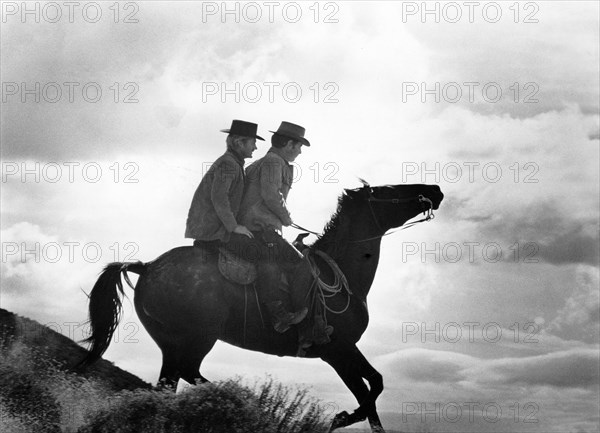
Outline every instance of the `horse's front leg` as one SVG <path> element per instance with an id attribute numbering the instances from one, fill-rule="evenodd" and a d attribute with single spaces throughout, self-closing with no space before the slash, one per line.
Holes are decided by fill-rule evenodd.
<path id="1" fill-rule="evenodd" d="M 383 377 L 370 364 L 355 345 L 341 346 L 337 345 L 321 358 L 333 367 L 344 382 L 357 399 L 359 406 L 353 413 L 342 412 L 336 415 L 332 424 L 330 431 L 353 424 L 368 418 L 373 433 L 385 433 L 376 410 L 376 400 L 383 390 Z M 369 386 L 368 388 L 363 379 L 367 380 Z"/>

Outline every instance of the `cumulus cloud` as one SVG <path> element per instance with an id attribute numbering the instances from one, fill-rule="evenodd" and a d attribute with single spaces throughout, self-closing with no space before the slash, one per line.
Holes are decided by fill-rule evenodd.
<path id="1" fill-rule="evenodd" d="M 35 273 L 33 267 L 35 263 L 39 263 L 42 259 L 42 245 L 47 245 L 50 243 L 56 243 L 57 237 L 43 233 L 40 226 L 32 224 L 28 222 L 22 222 L 16 224 L 1 231 L 2 245 L 2 273 L 5 278 L 24 277 L 30 277 Z M 8 288 L 10 291 L 10 284 Z"/>
<path id="2" fill-rule="evenodd" d="M 419 382 L 446 382 L 457 383 L 464 379 L 464 370 L 467 364 L 474 364 L 475 360 L 469 356 L 456 353 L 422 349 L 407 349 L 379 357 L 385 373 L 393 377 L 405 377 L 411 380 Z"/>
<path id="3" fill-rule="evenodd" d="M 407 349 L 379 357 L 379 362 L 383 369 L 395 382 L 403 378 L 416 382 L 448 382 L 458 386 L 465 386 L 470 383 L 480 387 L 493 387 L 511 384 L 545 386 L 564 388 L 592 388 L 598 385 L 599 377 L 598 369 L 600 365 L 597 349 L 576 348 L 565 351 L 553 352 L 542 355 L 520 357 L 516 358 L 482 359 L 453 352 L 423 349 Z"/>
<path id="4" fill-rule="evenodd" d="M 597 128 L 598 117 L 586 115 L 576 108 L 569 108 L 559 112 L 545 113 L 526 120 L 494 116 L 479 118 L 460 110 L 447 111 L 443 118 L 474 122 L 476 127 L 469 126 L 455 136 L 450 137 L 445 154 L 425 157 L 416 174 L 408 177 L 411 181 L 438 178 L 447 197 L 442 208 L 447 220 L 452 222 L 454 236 L 459 230 L 462 238 L 471 241 L 498 242 L 506 245 L 531 243 L 529 253 L 539 260 L 554 264 L 583 263 L 593 265 L 598 264 L 598 216 L 595 210 L 598 206 L 598 147 L 587 135 Z M 485 134 L 484 128 L 501 132 L 478 142 L 476 136 Z M 444 171 L 445 166 L 462 168 L 456 181 L 456 169 Z M 493 172 L 499 174 L 492 179 L 489 174 Z M 426 174 L 426 168 L 433 173 Z"/>
<path id="5" fill-rule="evenodd" d="M 2 80 L 13 82 L 99 82 L 104 92 L 101 103 L 21 103 L 17 94 L 2 106 L 2 161 L 16 164 L 55 161 L 79 161 L 76 183 L 22 182 L 18 174 L 2 184 L 3 242 L 58 242 L 66 255 L 65 241 L 98 242 L 107 255 L 96 264 L 80 259 L 73 263 L 35 263 L 31 254 L 24 262 L 16 253 L 2 263 L 2 305 L 38 320 L 85 318 L 85 297 L 79 288 L 89 289 L 104 261 L 112 261 L 112 244 L 130 242 L 140 245 L 135 258 L 147 261 L 173 246 L 184 244 L 183 229 L 189 202 L 206 166 L 224 151 L 224 135 L 218 131 L 237 118 L 256 121 L 264 134 L 285 119 L 304 125 L 313 145 L 298 158 L 300 178 L 294 185 L 289 202 L 296 223 L 318 230 L 328 219 L 343 188 L 358 186 L 357 176 L 373 183 L 439 183 L 446 196 L 434 221 L 383 239 L 380 266 L 369 301 L 372 325 L 360 343 L 369 359 L 375 354 L 392 353 L 374 360 L 384 366 L 386 381 L 400 388 L 406 382 L 425 398 L 464 389 L 486 398 L 504 387 L 554 391 L 549 400 L 579 405 L 590 396 L 586 381 L 597 385 L 592 354 L 597 341 L 598 181 L 598 4 L 540 4 L 539 24 L 512 23 L 511 17 L 501 23 L 423 24 L 417 20 L 400 24 L 401 3 L 370 5 L 340 3 L 339 24 L 314 23 L 311 16 L 299 23 L 243 23 L 202 22 L 199 2 L 173 4 L 140 3 L 139 24 L 110 23 L 2 23 Z M 434 351 L 415 346 L 405 351 L 399 330 L 403 321 L 497 321 L 510 337 L 510 324 L 535 321 L 541 329 L 536 345 L 467 343 Z M 505 92 L 499 103 L 422 103 L 419 94 L 404 102 L 402 82 L 498 82 Z M 493 264 L 465 259 L 451 266 L 416 255 L 414 263 L 401 260 L 402 242 L 430 243 L 496 242 L 504 249 L 506 260 Z M 298 82 L 304 93 L 302 101 L 288 104 L 277 92 L 275 102 L 222 101 L 219 94 L 204 102 L 201 87 L 207 81 L 218 83 Z M 106 354 L 153 381 L 161 356 L 146 334 L 131 357 L 132 347 L 118 345 Z M 510 263 L 513 243 L 536 242 L 538 264 Z M 139 167 L 134 185 L 112 181 L 111 165 L 132 161 Z M 121 82 L 121 100 L 127 93 L 122 84 L 134 81 L 139 87 L 136 104 L 113 103 L 112 83 Z M 104 178 L 96 184 L 81 181 L 80 167 L 91 160 L 103 166 Z M 443 173 L 426 174 L 426 170 L 452 162 L 463 168 L 462 178 L 455 182 Z M 348 395 L 333 373 L 318 377 L 320 387 Z M 239 352 L 229 347 L 206 365 L 216 371 Z M 489 162 L 502 168 L 502 178 L 495 183 L 483 177 L 483 166 Z M 538 83 L 537 103 L 523 104 L 527 82 Z M 323 103 L 325 83 L 337 84 L 336 103 Z M 282 361 L 276 368 L 303 381 L 305 377 Z M 257 356 L 248 371 L 257 371 L 268 365 Z M 510 86 L 518 81 L 521 101 L 515 104 Z M 415 163 L 419 172 L 407 176 L 406 163 Z M 471 181 L 465 163 L 478 164 Z M 381 406 L 396 403 L 384 393 Z M 260 157 L 269 146 L 258 142 Z"/>
<path id="6" fill-rule="evenodd" d="M 425 47 L 435 53 L 431 57 L 431 67 L 435 81 L 464 83 L 469 81 L 479 83 L 474 93 L 476 99 L 475 103 L 468 103 L 466 96 L 458 103 L 463 107 L 484 115 L 505 114 L 519 118 L 529 118 L 548 111 L 561 110 L 571 103 L 577 103 L 585 113 L 598 113 L 598 80 L 594 78 L 599 74 L 599 58 L 593 42 L 599 39 L 597 24 L 598 5 L 590 3 L 563 4 L 560 9 L 551 7 L 546 3 L 540 4 L 537 12 L 521 10 L 520 21 L 530 14 L 537 19 L 536 23 L 515 23 L 513 12 L 502 7 L 502 20 L 492 24 L 482 19 L 481 10 L 476 11 L 474 22 L 470 23 L 466 18 L 467 10 L 463 8 L 464 18 L 458 23 L 448 23 L 442 19 L 440 25 L 432 26 L 433 15 L 429 15 L 429 25 L 423 25 L 417 17 L 410 17 L 407 24 L 409 29 Z M 502 98 L 496 103 L 483 103 L 482 90 L 485 83 L 497 83 L 502 89 Z M 536 103 L 524 103 L 525 97 L 529 97 Z M 577 65 L 572 68 L 564 68 L 566 64 Z M 454 50 L 458 45 L 462 49 Z M 489 93 L 495 98 L 494 92 Z"/>
<path id="7" fill-rule="evenodd" d="M 64 238 L 62 234 L 48 234 L 38 225 L 23 221 L 2 229 L 1 235 L 2 239 L 2 307 L 27 316 L 43 323 L 54 322 L 83 321 L 85 317 L 85 304 L 86 298 L 83 291 L 93 279 L 98 270 L 97 264 L 103 253 L 106 258 L 110 246 L 92 242 L 75 242 L 70 238 Z"/>
<path id="8" fill-rule="evenodd" d="M 599 299 L 600 295 L 598 290 L 599 284 L 598 268 L 588 267 L 581 267 L 578 271 L 569 297 L 565 299 L 564 305 L 558 312 L 557 316 L 548 324 L 546 331 L 566 339 L 570 339 L 586 341 L 590 343 L 598 341 L 600 336 L 600 308 Z"/>
<path id="9" fill-rule="evenodd" d="M 523 247 L 524 260 L 537 262 L 541 260 L 555 265 L 568 264 L 586 264 L 594 266 L 598 264 L 600 244 L 598 223 L 596 219 L 592 216 L 579 220 L 569 215 L 565 215 L 555 206 L 548 203 L 543 203 L 532 207 L 517 209 L 509 215 L 500 215 L 483 222 L 479 229 L 483 238 L 499 240 L 505 244 L 519 242 Z M 505 257 L 506 260 L 512 260 L 512 257 Z"/>
<path id="10" fill-rule="evenodd" d="M 599 372 L 600 363 L 597 349 L 585 349 L 553 353 L 534 357 L 502 360 L 497 360 L 490 363 L 490 370 L 492 377 L 497 377 L 496 381 L 500 383 L 510 383 L 530 385 L 551 386 L 562 388 L 569 387 L 591 388 L 595 389 L 599 382 Z M 479 380 L 486 381 L 480 375 Z"/>

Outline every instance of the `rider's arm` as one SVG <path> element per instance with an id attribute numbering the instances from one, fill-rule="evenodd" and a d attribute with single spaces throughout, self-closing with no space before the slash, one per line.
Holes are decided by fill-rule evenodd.
<path id="1" fill-rule="evenodd" d="M 281 191 L 283 180 L 283 170 L 285 169 L 284 162 L 276 159 L 270 159 L 262 164 L 260 171 L 260 177 L 261 195 L 266 205 L 281 221 L 284 226 L 289 226 L 292 222 L 290 213 L 287 208 L 286 203 Z"/>
<path id="2" fill-rule="evenodd" d="M 242 169 L 234 163 L 223 159 L 215 171 L 215 176 L 213 180 L 211 191 L 211 199 L 218 217 L 219 217 L 228 232 L 233 232 L 238 225 L 236 218 L 231 208 L 231 204 L 229 198 L 231 188 L 238 187 L 240 183 L 242 189 L 244 184 L 237 181 L 242 175 Z"/>

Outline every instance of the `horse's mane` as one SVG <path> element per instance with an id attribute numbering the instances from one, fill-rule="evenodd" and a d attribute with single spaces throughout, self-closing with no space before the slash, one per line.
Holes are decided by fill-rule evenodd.
<path id="1" fill-rule="evenodd" d="M 354 214 L 357 207 L 357 200 L 345 192 L 339 196 L 336 210 L 332 215 L 330 219 L 326 224 L 323 230 L 323 234 L 309 247 L 312 249 L 317 249 L 325 252 L 331 256 L 334 260 L 338 258 L 341 253 L 345 250 L 348 239 L 349 222 L 352 214 Z"/>

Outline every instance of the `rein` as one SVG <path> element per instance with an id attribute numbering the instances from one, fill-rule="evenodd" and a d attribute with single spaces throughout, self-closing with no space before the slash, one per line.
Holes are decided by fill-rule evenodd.
<path id="1" fill-rule="evenodd" d="M 424 218 L 419 220 L 403 224 L 399 229 L 381 235 L 359 240 L 353 240 L 347 241 L 353 243 L 364 242 L 382 238 L 385 236 L 390 235 L 398 231 L 407 229 L 419 223 L 427 222 L 435 218 L 433 211 L 433 204 L 430 199 L 422 195 L 404 199 L 382 199 L 374 197 L 370 189 L 369 190 L 369 198 L 367 199 L 372 216 L 376 225 L 379 230 L 383 231 L 371 204 L 373 202 L 399 204 L 407 203 L 417 201 L 421 203 L 425 202 L 429 204 L 429 208 L 423 212 Z M 291 227 L 313 234 L 320 238 L 321 234 L 303 227 L 292 222 Z"/>
<path id="2" fill-rule="evenodd" d="M 316 235 L 316 236 L 320 236 L 320 233 L 315 232 L 305 228 L 297 224 L 293 223 L 292 222 L 291 227 L 292 227 L 305 232 Z"/>
<path id="3" fill-rule="evenodd" d="M 313 282 L 307 294 L 308 297 L 312 292 L 313 302 L 317 301 L 321 304 L 323 309 L 337 315 L 346 312 L 350 305 L 350 299 L 353 294 L 350 288 L 347 280 L 344 274 L 335 261 L 323 251 L 318 250 L 310 251 L 306 256 L 313 278 Z M 380 199 L 373 196 L 371 192 L 367 201 L 375 224 L 383 232 L 372 206 L 371 202 L 402 204 L 416 201 L 420 203 L 426 203 L 430 206 L 422 212 L 426 215 L 419 220 L 403 224 L 399 229 L 382 235 L 359 240 L 349 241 L 347 242 L 363 242 L 381 238 L 397 231 L 409 228 L 419 223 L 429 221 L 435 217 L 433 213 L 433 204 L 430 199 L 422 195 L 404 199 Z M 320 271 L 315 261 L 314 255 L 319 256 L 330 268 L 334 276 L 334 280 L 332 284 L 325 283 L 320 277 Z M 327 304 L 327 298 L 335 296 L 343 292 L 346 292 L 347 300 L 345 307 L 338 311 L 330 308 Z M 320 236 L 320 234 L 293 223 L 292 227 Z M 324 317 L 326 321 L 326 315 Z"/>
<path id="4" fill-rule="evenodd" d="M 419 220 L 403 224 L 399 229 L 377 236 L 359 240 L 355 240 L 347 241 L 354 243 L 363 242 L 382 238 L 385 236 L 390 235 L 396 232 L 410 228 L 419 223 L 427 222 L 435 218 L 433 211 L 433 204 L 430 199 L 421 195 L 415 198 L 399 199 L 379 199 L 372 196 L 370 191 L 370 196 L 368 199 L 369 207 L 375 223 L 379 230 L 383 231 L 383 230 L 379 223 L 376 215 L 370 202 L 384 202 L 398 204 L 414 201 L 416 200 L 421 203 L 425 202 L 429 204 L 429 208 L 422 213 L 426 216 Z"/>

